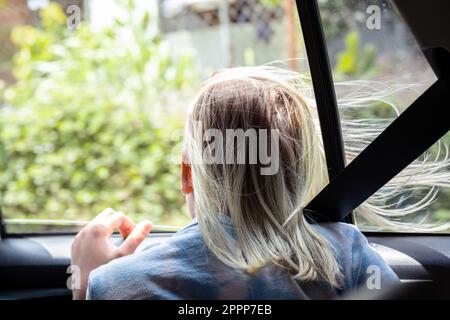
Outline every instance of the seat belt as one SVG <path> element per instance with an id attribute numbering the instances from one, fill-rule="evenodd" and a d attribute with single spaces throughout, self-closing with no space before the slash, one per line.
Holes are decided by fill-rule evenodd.
<path id="1" fill-rule="evenodd" d="M 450 52 L 441 53 L 441 61 L 444 66 L 441 70 L 439 79 L 414 102 L 399 116 L 347 166 L 305 207 L 305 217 L 312 222 L 328 221 L 343 221 L 345 217 L 394 177 L 429 148 L 440 138 L 450 130 Z"/>

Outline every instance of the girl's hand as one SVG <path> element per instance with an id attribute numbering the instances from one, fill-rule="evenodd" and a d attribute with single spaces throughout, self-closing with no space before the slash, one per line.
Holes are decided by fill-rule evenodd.
<path id="1" fill-rule="evenodd" d="M 134 253 L 139 244 L 143 241 L 152 228 L 152 224 L 148 221 L 144 221 L 136 225 L 122 212 L 117 212 L 110 208 L 104 210 L 77 234 L 72 245 L 71 260 L 71 265 L 79 268 L 81 280 L 81 284 L 80 289 L 73 289 L 73 299 L 85 299 L 88 280 L 90 272 L 100 266 L 114 259 Z M 115 230 L 118 230 L 125 239 L 123 243 L 119 246 L 115 246 L 109 238 Z"/>

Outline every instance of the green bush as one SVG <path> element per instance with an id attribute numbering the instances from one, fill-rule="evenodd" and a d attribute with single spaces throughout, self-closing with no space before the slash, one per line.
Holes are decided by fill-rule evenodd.
<path id="1" fill-rule="evenodd" d="M 337 55 L 337 64 L 334 73 L 338 78 L 342 78 L 344 76 L 360 77 L 364 75 L 373 77 L 377 73 L 377 69 L 374 63 L 375 63 L 376 51 L 374 45 L 366 45 L 362 48 L 361 46 L 359 33 L 354 30 L 348 33 L 345 41 L 346 45 L 345 49 Z"/>
<path id="2" fill-rule="evenodd" d="M 129 15 L 115 20 L 111 27 L 95 31 L 89 24 L 83 23 L 75 30 L 68 30 L 62 8 L 53 3 L 41 12 L 41 27 L 19 26 L 12 31 L 11 38 L 19 50 L 14 57 L 13 72 L 17 82 L 4 90 L 3 98 L 7 105 L 1 108 L 0 133 L 2 142 L 0 156 L 0 187 L 3 211 L 9 218 L 89 219 L 107 206 L 122 210 L 136 218 L 144 216 L 158 223 L 179 225 L 187 221 L 183 199 L 179 191 L 179 165 L 172 160 L 178 143 L 173 137 L 183 126 L 183 114 L 178 107 L 168 102 L 167 95 L 175 95 L 195 84 L 195 69 L 191 57 L 172 48 L 159 35 L 155 23 L 148 14 L 135 9 L 132 1 L 128 1 L 122 11 Z"/>

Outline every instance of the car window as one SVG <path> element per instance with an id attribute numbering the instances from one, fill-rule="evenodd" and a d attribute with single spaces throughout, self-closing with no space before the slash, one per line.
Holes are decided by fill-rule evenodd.
<path id="1" fill-rule="evenodd" d="M 239 1 L 117 0 L 106 3 L 102 0 L 54 1 L 41 0 L 15 1 L 0 1 L 0 130 L 1 134 L 0 157 L 1 168 L 0 177 L 1 204 L 8 232 L 56 231 L 78 228 L 107 206 L 124 211 L 136 220 L 147 218 L 159 225 L 180 227 L 189 221 L 184 199 L 179 190 L 179 162 L 185 110 L 201 82 L 221 67 L 259 65 L 279 60 L 287 68 L 309 73 L 294 1 Z"/>
<path id="2" fill-rule="evenodd" d="M 436 77 L 406 25 L 398 14 L 390 1 L 352 0 L 318 0 L 340 113 L 347 163 L 351 162 L 369 143 L 419 96 L 436 81 Z M 444 138 L 366 202 L 365 205 L 375 204 L 379 207 L 393 208 L 396 214 L 386 217 L 393 222 L 410 222 L 414 224 L 434 224 L 441 231 L 450 233 L 450 228 L 446 228 L 450 220 L 450 189 L 448 183 L 450 167 L 446 157 L 446 150 L 450 145 L 450 136 L 448 133 Z M 375 230 L 374 221 L 361 220 L 361 215 L 356 215 L 356 222 L 362 230 Z M 426 177 L 424 172 L 434 169 L 426 163 L 439 160 L 442 168 Z M 428 201 L 432 202 L 431 206 L 425 205 L 414 214 L 404 214 L 412 204 L 419 206 Z M 417 175 L 418 168 L 423 168 L 422 174 Z M 366 210 L 363 205 L 359 210 Z"/>

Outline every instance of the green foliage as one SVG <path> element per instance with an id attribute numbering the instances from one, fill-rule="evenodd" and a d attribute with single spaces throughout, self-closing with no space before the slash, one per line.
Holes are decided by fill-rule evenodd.
<path id="1" fill-rule="evenodd" d="M 162 40 L 150 14 L 136 10 L 131 0 L 123 11 L 129 15 L 116 19 L 111 27 L 95 30 L 85 22 L 72 31 L 67 28 L 64 13 L 59 5 L 52 4 L 41 12 L 41 27 L 19 26 L 12 31 L 11 39 L 19 49 L 14 58 L 13 72 L 17 82 L 4 90 L 4 98 L 9 106 L 1 109 L 0 136 L 3 143 L 0 147 L 0 191 L 2 195 L 2 207 L 7 217 L 51 218 L 56 219 L 88 219 L 106 207 L 112 207 L 134 216 L 144 215 L 155 223 L 181 224 L 187 221 L 183 199 L 179 191 L 179 167 L 173 160 L 173 152 L 178 143 L 172 136 L 183 127 L 183 114 L 176 106 L 166 105 L 165 93 L 173 94 L 196 83 L 195 69 L 191 57 L 183 53 L 179 53 Z"/>
<path id="2" fill-rule="evenodd" d="M 374 65 L 376 53 L 375 47 L 372 45 L 366 45 L 361 49 L 359 33 L 356 31 L 350 31 L 346 38 L 346 48 L 338 54 L 335 73 L 355 77 L 371 72 L 372 74 L 376 72 Z"/>
<path id="3" fill-rule="evenodd" d="M 281 0 L 261 0 L 261 3 L 265 6 L 269 8 L 274 7 L 281 5 Z"/>
<path id="4" fill-rule="evenodd" d="M 321 19 L 326 39 L 328 41 L 344 34 L 350 29 L 355 27 L 357 22 L 361 22 L 361 17 L 364 17 L 367 6 L 366 2 L 358 0 L 318 0 Z"/>

